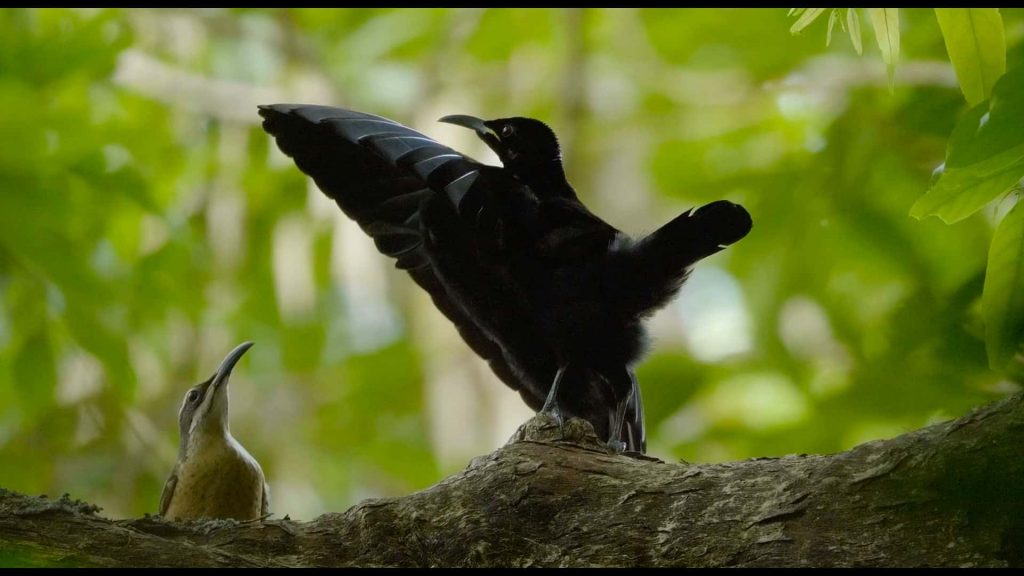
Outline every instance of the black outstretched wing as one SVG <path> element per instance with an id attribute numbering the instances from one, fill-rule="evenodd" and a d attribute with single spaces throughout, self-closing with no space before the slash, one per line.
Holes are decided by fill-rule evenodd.
<path id="1" fill-rule="evenodd" d="M 452 321 L 467 344 L 488 363 L 497 376 L 508 386 L 518 391 L 529 406 L 538 410 L 545 397 L 533 386 L 528 386 L 514 374 L 500 347 L 447 291 L 432 265 L 420 227 L 421 207 L 428 196 L 443 194 L 457 210 L 466 198 L 475 194 L 483 172 L 493 180 L 496 168 L 486 166 L 411 129 L 386 118 L 333 107 L 289 104 L 259 106 L 264 129 L 275 138 L 279 147 L 328 196 L 371 237 L 381 252 L 397 260 L 396 266 L 407 271 L 417 283 L 430 294 L 436 307 Z"/>
<path id="2" fill-rule="evenodd" d="M 368 114 L 333 107 L 279 104 L 259 107 L 264 129 L 275 137 L 282 151 L 293 158 L 300 169 L 313 178 L 320 189 L 331 198 L 372 237 L 381 252 L 398 260 L 397 267 L 409 270 L 425 265 L 419 229 L 418 208 L 424 196 L 433 193 L 444 193 L 457 208 L 480 174 L 483 165 L 417 132 L 388 119 Z"/>

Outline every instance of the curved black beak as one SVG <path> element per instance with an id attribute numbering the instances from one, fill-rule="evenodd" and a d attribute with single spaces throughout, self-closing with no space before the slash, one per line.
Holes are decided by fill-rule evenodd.
<path id="1" fill-rule="evenodd" d="M 453 124 L 474 130 L 483 139 L 488 135 L 496 136 L 492 130 L 486 126 L 485 121 L 479 118 L 467 115 L 446 115 L 437 121 Z"/>
<path id="2" fill-rule="evenodd" d="M 239 345 L 227 355 L 215 373 L 212 384 L 215 388 L 227 381 L 234 367 L 248 349 L 252 347 L 254 343 L 249 340 Z"/>
<path id="3" fill-rule="evenodd" d="M 505 151 L 498 134 L 486 125 L 486 121 L 469 115 L 448 115 L 439 119 L 439 122 L 444 122 L 472 129 L 477 133 L 478 137 L 486 143 L 500 158 L 504 159 L 504 155 Z"/>

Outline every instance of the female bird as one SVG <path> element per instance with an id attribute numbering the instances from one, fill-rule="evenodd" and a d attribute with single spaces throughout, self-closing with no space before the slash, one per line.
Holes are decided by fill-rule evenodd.
<path id="1" fill-rule="evenodd" d="M 200 518 L 230 518 L 238 520 L 250 520 L 265 517 L 269 512 L 269 490 L 260 465 L 229 432 L 228 383 L 232 368 L 254 343 L 246 342 L 237 347 L 225 358 L 216 372 L 207 380 L 190 388 L 184 397 L 179 413 L 180 440 L 178 460 L 164 487 L 160 500 L 159 515 L 172 520 L 188 520 Z"/>

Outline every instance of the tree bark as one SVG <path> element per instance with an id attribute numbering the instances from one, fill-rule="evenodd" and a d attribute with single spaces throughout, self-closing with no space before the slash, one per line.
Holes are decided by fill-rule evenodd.
<path id="1" fill-rule="evenodd" d="M 345 512 L 326 514 L 308 523 L 275 518 L 245 524 L 224 519 L 175 524 L 155 517 L 114 521 L 97 516 L 98 508 L 63 497 L 58 501 L 0 490 L 0 564 L 122 566 L 1024 566 L 1024 396 L 1017 395 L 972 411 L 969 415 L 884 441 L 870 442 L 835 455 L 800 455 L 704 465 L 671 463 L 636 455 L 610 455 L 599 445 L 588 423 L 576 419 L 565 424 L 564 435 L 550 419 L 538 416 L 524 425 L 510 443 L 491 454 L 474 459 L 465 470 L 424 491 L 398 498 L 367 500 Z"/>

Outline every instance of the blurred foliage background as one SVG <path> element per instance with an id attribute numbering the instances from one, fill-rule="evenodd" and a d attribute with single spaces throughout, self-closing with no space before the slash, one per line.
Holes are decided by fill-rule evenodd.
<path id="1" fill-rule="evenodd" d="M 652 319 L 653 352 L 639 367 L 653 456 L 701 462 L 841 450 L 867 440 L 895 436 L 1019 389 L 1019 381 L 988 369 L 979 305 L 989 244 L 1008 198 L 952 225 L 907 215 L 944 159 L 949 135 L 967 108 L 933 10 L 900 9 L 901 45 L 891 90 L 886 65 L 866 31 L 862 55 L 838 32 L 826 47 L 824 18 L 792 36 L 786 9 L 577 10 L 3 9 L 0 20 L 0 486 L 33 494 L 69 493 L 101 505 L 112 518 L 155 513 L 160 489 L 177 456 L 177 408 L 186 388 L 210 375 L 227 352 L 244 339 L 256 342 L 231 379 L 232 432 L 265 467 L 277 515 L 303 519 L 347 508 L 365 497 L 399 495 L 428 486 L 502 444 L 531 413 L 470 351 L 428 299 L 274 147 L 257 123 L 256 104 L 287 101 L 340 105 L 394 118 L 488 162 L 497 160 L 469 131 L 435 122 L 443 114 L 538 117 L 551 124 L 562 139 L 570 180 L 596 213 L 630 233 L 650 231 L 689 207 L 724 197 L 748 207 L 756 225 L 748 238 L 700 265 L 676 302 Z M 1003 9 L 1009 70 L 1024 61 L 1024 9 Z"/>

